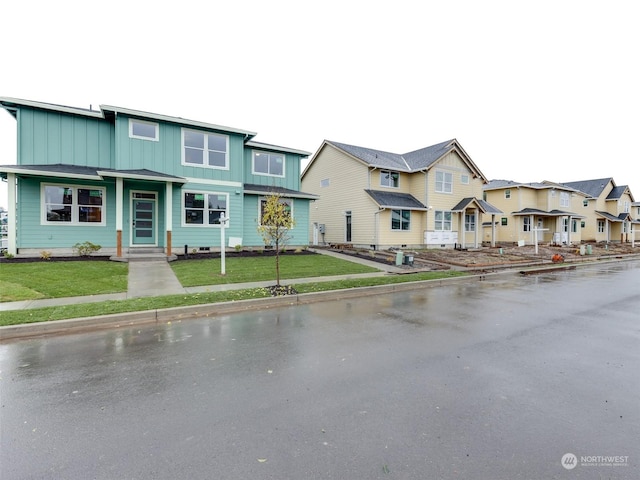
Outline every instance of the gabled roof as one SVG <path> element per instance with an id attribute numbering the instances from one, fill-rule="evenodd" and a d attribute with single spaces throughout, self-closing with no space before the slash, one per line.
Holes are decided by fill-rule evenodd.
<path id="1" fill-rule="evenodd" d="M 365 191 L 376 203 L 380 208 L 419 210 L 428 210 L 428 208 L 413 196 L 409 194 L 405 193 L 390 192 L 366 189 Z"/>
<path id="2" fill-rule="evenodd" d="M 373 168 L 386 169 L 400 172 L 413 173 L 428 170 L 447 154 L 453 151 L 457 152 L 475 177 L 480 177 L 484 182 L 488 181 L 455 138 L 427 147 L 402 154 L 394 153 L 332 141 L 325 140 L 303 172 L 303 177 L 312 165 L 319 154 L 327 144 L 344 152 L 353 158 Z"/>
<path id="3" fill-rule="evenodd" d="M 577 190 L 581 191 L 585 193 L 590 197 L 594 198 L 598 198 L 601 194 L 605 187 L 611 182 L 615 188 L 615 183 L 612 177 L 597 179 L 568 182 L 563 182 L 562 185 L 568 186 Z"/>
<path id="4" fill-rule="evenodd" d="M 478 207 L 482 213 L 488 213 L 495 214 L 503 212 L 486 201 L 473 197 L 466 197 L 461 200 L 453 207 L 451 209 L 452 212 L 462 212 L 474 205 Z"/>
<path id="5" fill-rule="evenodd" d="M 314 200 L 320 198 L 317 195 L 311 194 L 276 186 L 252 184 L 244 184 L 244 194 L 262 195 L 277 194 L 283 197 L 296 198 L 302 198 Z"/>
<path id="6" fill-rule="evenodd" d="M 612 200 L 618 201 L 625 193 L 629 194 L 631 197 L 632 202 L 633 198 L 630 191 L 629 187 L 627 185 L 623 185 L 621 186 L 615 186 L 611 191 L 607 197 L 606 199 L 607 201 Z"/>
<path id="7" fill-rule="evenodd" d="M 138 179 L 150 181 L 170 181 L 176 183 L 186 183 L 186 179 L 166 174 L 145 169 L 127 170 L 120 170 L 97 167 L 83 166 L 64 164 L 53 164 L 49 165 L 22 165 L 0 166 L 0 175 L 5 177 L 7 173 L 11 173 L 33 175 L 49 177 L 82 179 L 89 180 L 102 180 L 106 177 L 118 177 L 132 179 Z"/>

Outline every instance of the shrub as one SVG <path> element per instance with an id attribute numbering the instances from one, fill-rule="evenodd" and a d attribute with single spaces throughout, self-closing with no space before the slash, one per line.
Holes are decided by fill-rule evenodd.
<path id="1" fill-rule="evenodd" d="M 48 260 L 47 261 L 51 259 L 51 252 L 47 251 L 41 251 L 40 254 L 40 259 L 44 260 Z"/>
<path id="2" fill-rule="evenodd" d="M 89 256 L 93 253 L 97 252 L 101 249 L 101 245 L 94 244 L 88 241 L 82 243 L 77 243 L 72 247 L 75 252 L 80 256 Z"/>
<path id="3" fill-rule="evenodd" d="M 239 245 L 235 245 L 235 248 L 234 246 L 236 252 L 241 252 L 242 250 L 242 246 L 238 244 Z"/>

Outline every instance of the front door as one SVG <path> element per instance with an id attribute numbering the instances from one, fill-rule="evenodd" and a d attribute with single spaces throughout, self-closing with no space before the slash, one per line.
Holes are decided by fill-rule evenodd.
<path id="1" fill-rule="evenodd" d="M 156 194 L 144 192 L 132 192 L 132 241 L 133 245 L 156 245 L 156 227 L 155 223 L 156 201 Z"/>

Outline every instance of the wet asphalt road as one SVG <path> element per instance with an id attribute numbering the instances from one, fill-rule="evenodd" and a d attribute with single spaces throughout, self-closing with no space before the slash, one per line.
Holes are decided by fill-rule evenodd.
<path id="1" fill-rule="evenodd" d="M 362 299 L 277 309 L 142 328 L 23 341 L 0 345 L 0 479 L 529 479 L 640 478 L 640 262 L 627 262 L 531 276 L 503 275 L 478 282 Z M 595 455 L 627 457 L 623 465 L 587 464 Z M 565 453 L 576 454 L 578 467 L 565 470 L 560 461 Z"/>

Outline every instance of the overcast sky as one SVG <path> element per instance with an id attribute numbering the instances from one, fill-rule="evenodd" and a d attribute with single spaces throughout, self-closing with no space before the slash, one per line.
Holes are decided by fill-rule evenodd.
<path id="1" fill-rule="evenodd" d="M 629 185 L 636 201 L 640 201 L 640 163 L 635 145 L 640 131 L 639 13 L 634 1 L 403 1 L 290 1 L 272 0 L 163 2 L 137 0 L 4 2 L 1 7 L 0 95 L 79 107 L 111 105 L 203 121 L 258 132 L 255 140 L 315 152 L 326 139 L 402 154 L 456 137 L 486 177 L 529 182 L 548 180 L 562 182 L 612 176 L 618 185 Z M 16 164 L 14 118 L 0 109 L 0 164 Z M 0 185 L 0 206 L 7 206 L 5 182 Z"/>

